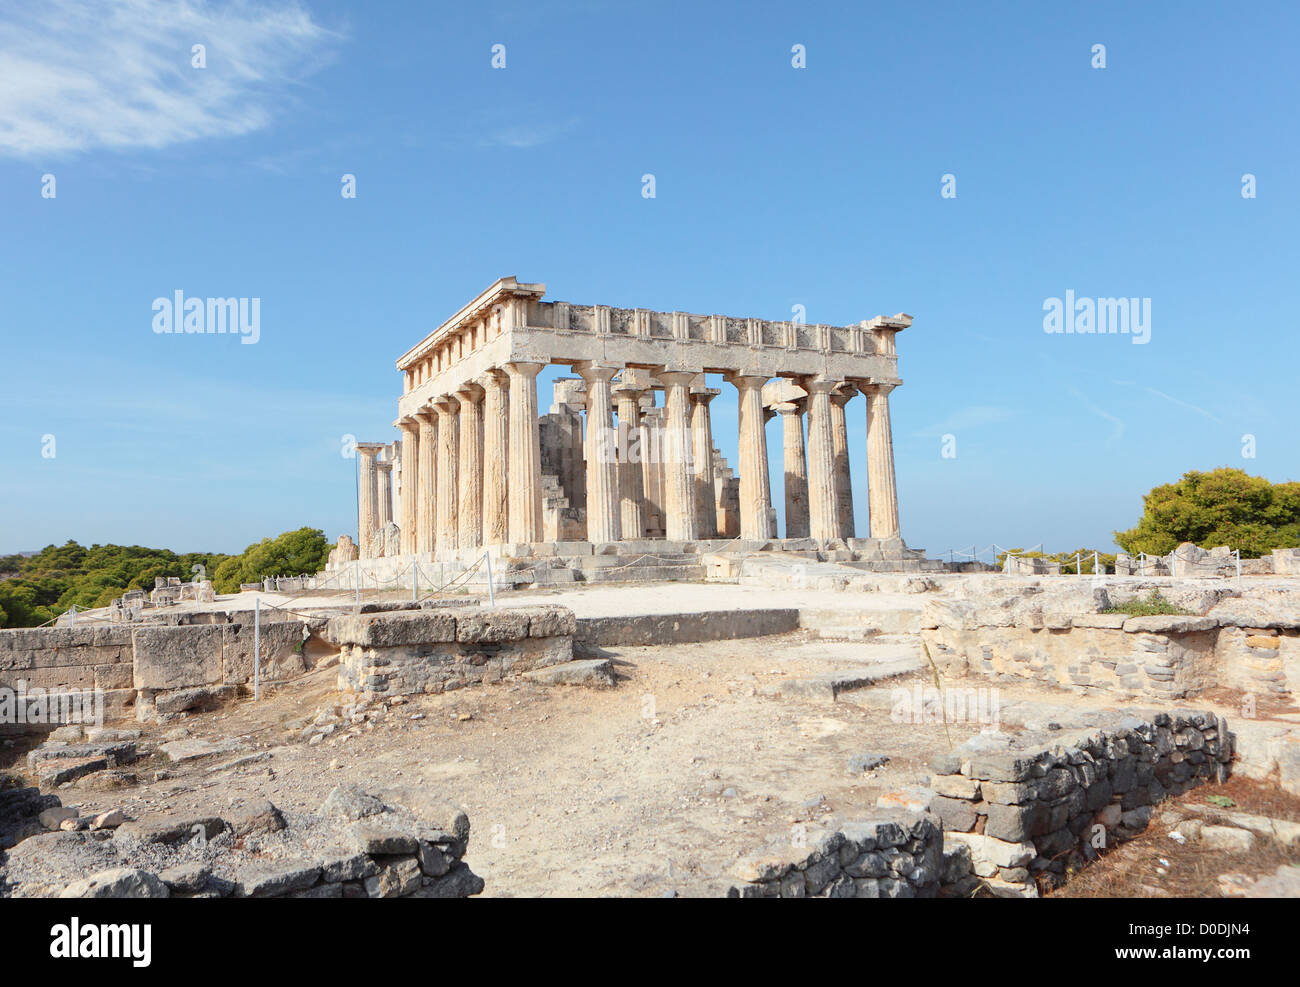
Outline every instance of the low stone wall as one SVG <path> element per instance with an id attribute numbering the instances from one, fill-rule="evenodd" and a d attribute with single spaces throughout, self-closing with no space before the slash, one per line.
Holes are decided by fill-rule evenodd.
<path id="1" fill-rule="evenodd" d="M 470 835 L 469 817 L 456 806 L 428 801 L 412 808 L 353 787 L 337 787 L 315 813 L 283 813 L 266 799 L 254 799 L 235 807 L 208 812 L 151 815 L 127 821 L 121 813 L 94 820 L 98 828 L 88 828 L 74 809 L 57 809 L 60 829 L 24 839 L 7 853 L 0 868 L 0 895 L 16 897 L 107 898 L 135 897 L 460 898 L 481 893 L 484 883 L 463 861 Z"/>
<path id="2" fill-rule="evenodd" d="M 339 689 L 364 695 L 401 695 L 450 691 L 474 683 L 493 683 L 533 670 L 572 661 L 576 623 L 572 611 L 562 607 L 444 609 L 351 615 L 331 618 L 324 635 L 340 647 Z"/>
<path id="3" fill-rule="evenodd" d="M 1099 850 L 1145 829 L 1153 804 L 1201 783 L 1226 779 L 1234 742 L 1225 722 L 1211 712 L 1182 712 L 1116 719 L 1112 725 L 1047 749 L 1033 749 L 1034 737 L 980 734 L 955 750 L 932 759 L 930 811 L 943 822 L 945 849 L 966 847 L 971 867 L 967 876 L 949 860 L 945 882 L 956 893 L 970 893 L 981 886 L 1001 896 L 1036 896 L 1039 878 L 1053 884 L 1097 857 Z"/>
<path id="4" fill-rule="evenodd" d="M 930 601 L 922 613 L 922 636 L 934 661 L 945 674 L 979 673 L 1001 681 L 1028 680 L 1082 692 L 1177 698 L 1194 696 L 1210 686 L 1224 686 L 1250 693 L 1288 694 L 1300 688 L 1300 622 L 1263 613 L 1240 600 L 1228 599 L 1202 616 L 1164 616 L 1132 617 L 1111 613 L 1015 609 L 958 600 Z"/>
<path id="5" fill-rule="evenodd" d="M 743 883 L 728 890 L 728 897 L 933 898 L 939 893 L 943 862 L 943 833 L 936 819 L 926 814 L 884 813 L 868 821 L 848 822 L 807 835 L 806 844 L 794 852 L 766 851 L 742 858 L 732 870 L 732 875 Z"/>
<path id="6" fill-rule="evenodd" d="M 121 626 L 99 625 L 81 627 L 17 629 L 0 630 L 0 687 L 18 691 L 20 680 L 27 689 L 103 690 L 106 718 L 121 718 L 128 715 L 135 700 L 135 690 L 132 679 L 133 647 L 131 628 Z M 0 724 L 0 731 L 27 730 L 26 724 Z"/>
<path id="7" fill-rule="evenodd" d="M 184 624 L 91 625 L 74 627 L 0 630 L 0 686 L 16 690 L 21 679 L 29 695 L 32 689 L 99 690 L 103 696 L 105 722 L 134 717 L 145 720 L 190 709 L 220 695 L 232 693 L 253 681 L 254 630 L 250 613 L 248 621 Z M 260 630 L 260 679 L 265 683 L 292 678 L 311 668 L 305 642 L 327 624 L 323 618 L 263 620 Z M 45 724 L 5 724 L 1 729 L 43 729 Z"/>
<path id="8" fill-rule="evenodd" d="M 800 627 L 798 609 L 758 609 L 754 610 L 733 610 L 586 618 L 577 619 L 575 643 L 589 647 L 678 644 L 755 637 L 792 632 Z"/>

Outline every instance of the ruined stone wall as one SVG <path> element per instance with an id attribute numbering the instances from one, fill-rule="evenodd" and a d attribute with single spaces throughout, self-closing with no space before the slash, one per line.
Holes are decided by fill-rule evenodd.
<path id="1" fill-rule="evenodd" d="M 106 717 L 122 718 L 134 703 L 132 631 L 130 627 L 103 624 L 94 626 L 0 630 L 0 687 L 17 691 L 20 679 L 28 688 L 83 690 L 103 690 Z M 23 728 L 21 724 L 1 724 L 0 731 Z"/>
<path id="2" fill-rule="evenodd" d="M 418 804 L 409 806 L 352 786 L 337 786 L 315 813 L 284 812 L 264 798 L 208 811 L 151 814 L 129 821 L 120 812 L 100 830 L 80 828 L 34 835 L 17 843 L 0 865 L 0 896 L 82 898 L 259 898 L 276 897 L 299 898 L 462 898 L 482 892 L 485 883 L 463 861 L 470 839 L 469 818 L 459 807 L 420 795 Z"/>
<path id="3" fill-rule="evenodd" d="M 1097 858 L 1099 851 L 1146 828 L 1153 804 L 1203 782 L 1225 780 L 1234 745 L 1226 723 L 1211 712 L 1183 712 L 1117 719 L 1115 727 L 1100 730 L 1071 742 L 1036 751 L 1020 743 L 1013 748 L 988 735 L 979 735 L 957 749 L 932 759 L 930 811 L 943 822 L 945 848 L 967 847 L 971 873 L 964 878 L 950 860 L 946 879 L 957 893 L 969 893 L 982 884 L 996 894 L 1036 896 L 1038 877 L 1051 884 Z"/>
<path id="4" fill-rule="evenodd" d="M 743 883 L 730 889 L 728 897 L 760 897 L 901 898 L 936 897 L 940 888 L 943 860 L 943 831 L 931 815 L 887 814 L 870 821 L 842 823 L 834 828 L 807 834 L 805 846 L 789 851 L 772 849 L 742 858 L 731 873 Z"/>
<path id="5" fill-rule="evenodd" d="M 195 621 L 213 619 L 214 623 L 140 624 L 102 624 L 80 627 L 0 630 L 0 686 L 17 691 L 19 679 L 28 689 L 103 690 L 104 720 L 149 719 L 186 710 L 233 692 L 253 681 L 253 625 L 251 612 L 242 622 L 225 622 L 227 614 L 191 614 Z M 261 627 L 261 682 L 289 679 L 307 671 L 311 664 L 304 645 L 309 636 L 325 627 L 324 618 L 271 621 L 264 617 Z M 43 724 L 0 724 L 0 729 L 39 729 Z"/>
<path id="6" fill-rule="evenodd" d="M 571 661 L 576 623 L 572 612 L 562 606 L 494 609 L 449 609 L 341 616 L 331 619 L 324 636 L 340 647 L 339 689 L 360 694 L 400 695 L 449 691 L 477 683 L 493 683 L 533 670 Z"/>
<path id="7" fill-rule="evenodd" d="M 927 603 L 922 616 L 922 635 L 931 656 L 944 674 L 962 675 L 972 671 L 1000 681 L 1034 681 L 1081 692 L 1177 698 L 1196 695 L 1210 686 L 1223 686 L 1251 693 L 1288 694 L 1300 686 L 1300 624 L 1241 611 L 1232 600 L 1202 616 L 1160 616 L 1130 617 L 1120 614 L 1034 610 L 943 599 Z"/>

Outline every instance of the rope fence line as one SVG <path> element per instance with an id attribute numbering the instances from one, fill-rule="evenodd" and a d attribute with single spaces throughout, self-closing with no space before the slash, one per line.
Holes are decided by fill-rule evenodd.
<path id="1" fill-rule="evenodd" d="M 412 603 L 437 598 L 459 585 L 469 588 L 473 575 L 486 566 L 488 570 L 486 585 L 493 604 L 497 579 L 491 572 L 491 554 L 485 551 L 472 565 L 447 580 L 445 563 L 414 561 L 386 577 L 374 566 L 362 566 L 359 560 L 336 572 L 289 577 L 266 577 L 262 582 L 290 579 L 313 580 L 314 586 L 277 604 L 263 603 L 271 609 L 301 617 L 312 616 L 291 605 L 318 597 L 321 593 L 355 592 L 358 607 L 362 593 L 390 593 L 410 586 Z M 1062 575 L 1095 576 L 1109 574 L 1111 567 L 1101 563 L 1101 552 L 1075 552 L 1073 557 L 1044 557 L 1042 543 L 1021 550 L 1004 547 L 995 542 L 980 549 L 976 543 L 964 548 L 950 548 L 938 554 L 950 564 L 982 562 L 986 555 L 995 566 L 999 556 L 1040 561 L 1074 571 L 1056 573 Z M 1198 557 L 1175 550 L 1167 555 L 1152 555 L 1142 551 L 1130 557 L 1139 577 L 1173 575 L 1172 566 L 1189 567 L 1198 572 L 1221 574 L 1230 568 L 1239 586 L 1242 574 L 1242 560 L 1239 548 L 1224 555 Z M 67 626 L 120 623 L 110 616 L 85 614 L 88 609 L 74 603 L 67 610 L 33 626 L 46 629 L 67 617 Z M 646 553 L 603 569 L 614 571 L 635 567 L 647 561 L 679 565 L 682 558 Z M 552 566 L 553 559 L 542 558 L 526 563 L 514 563 L 500 574 L 529 572 Z M 914 561 L 914 555 L 880 555 L 860 559 L 863 564 Z M 438 566 L 441 583 L 426 590 L 421 590 L 430 566 Z M 1092 561 L 1092 571 L 1084 572 L 1084 562 Z M 368 580 L 373 584 L 369 589 L 363 584 Z"/>

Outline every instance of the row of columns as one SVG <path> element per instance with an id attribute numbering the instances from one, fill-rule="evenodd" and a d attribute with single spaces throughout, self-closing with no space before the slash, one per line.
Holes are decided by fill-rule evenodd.
<path id="1" fill-rule="evenodd" d="M 540 447 L 535 379 L 543 364 L 516 363 L 492 370 L 453 393 L 441 396 L 409 419 L 398 422 L 403 432 L 404 474 L 400 490 L 403 552 L 424 554 L 439 548 L 473 548 L 483 544 L 541 541 Z"/>
<path id="2" fill-rule="evenodd" d="M 400 511 L 403 552 L 432 552 L 437 548 L 473 548 L 482 545 L 542 541 L 541 461 L 536 380 L 543 363 L 513 363 L 489 372 L 399 423 L 404 437 Z M 818 377 L 799 378 L 807 398 L 764 408 L 762 391 L 766 376 L 735 373 L 725 376 L 738 392 L 741 539 L 765 541 L 774 537 L 765 425 L 767 418 L 780 413 L 783 423 L 786 537 L 851 538 L 854 526 L 845 405 L 857 391 L 865 394 L 871 537 L 896 538 L 899 532 L 888 399 L 893 383 L 852 384 Z M 587 423 L 585 442 L 588 540 L 599 544 L 644 536 L 646 477 L 639 465 L 621 462 L 615 450 L 627 448 L 629 437 L 641 434 L 640 399 L 650 385 L 616 366 L 591 363 L 575 367 L 586 383 Z M 664 426 L 657 448 L 642 453 L 661 456 L 665 530 L 670 542 L 718 538 L 710 403 L 719 391 L 691 386 L 702 378 L 698 372 L 664 370 L 654 374 L 665 395 Z M 362 478 L 358 512 L 362 538 L 384 524 L 381 487 L 391 482 L 391 465 L 375 461 L 376 444 L 362 444 Z M 806 410 L 808 439 L 805 447 L 802 418 Z M 616 406 L 619 431 L 611 419 Z"/>
<path id="3" fill-rule="evenodd" d="M 865 395 L 867 420 L 867 456 L 871 538 L 894 538 L 900 535 L 888 397 L 895 384 L 886 382 L 852 385 L 832 380 L 805 379 L 801 381 L 808 397 L 774 404 L 772 410 L 783 418 L 783 455 L 785 467 L 786 537 L 850 538 L 855 531 L 851 473 L 847 433 L 846 405 L 859 390 Z M 805 447 L 803 420 L 806 411 L 809 436 Z"/>

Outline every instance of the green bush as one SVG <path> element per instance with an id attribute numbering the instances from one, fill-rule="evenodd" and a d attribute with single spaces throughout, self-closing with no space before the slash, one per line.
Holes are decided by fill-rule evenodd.
<path id="1" fill-rule="evenodd" d="M 1262 477 L 1252 477 L 1241 470 L 1225 467 L 1208 472 L 1189 471 L 1178 482 L 1153 488 L 1144 498 L 1144 513 L 1135 528 L 1114 532 L 1115 541 L 1129 554 L 1167 555 L 1180 544 L 1188 541 L 1206 549 L 1221 546 L 1239 549 L 1243 558 L 1258 558 L 1276 548 L 1300 547 L 1300 482 L 1273 483 Z"/>
<path id="2" fill-rule="evenodd" d="M 99 609 L 130 589 L 152 590 L 156 578 L 211 579 L 218 593 L 238 592 L 240 582 L 249 582 L 273 575 L 303 575 L 323 570 L 330 547 L 322 531 L 306 527 L 252 544 L 238 557 L 215 553 L 180 553 L 138 546 L 96 545 L 86 548 L 71 540 L 60 546 L 48 546 L 34 556 L 0 556 L 0 627 L 29 627 L 48 622 L 72 607 Z"/>
<path id="3" fill-rule="evenodd" d="M 1113 606 L 1101 612 L 1111 614 L 1123 614 L 1131 616 L 1193 615 L 1192 611 L 1187 610 L 1177 606 L 1165 598 L 1157 589 L 1153 588 L 1145 598 L 1135 597 L 1121 604 Z"/>

